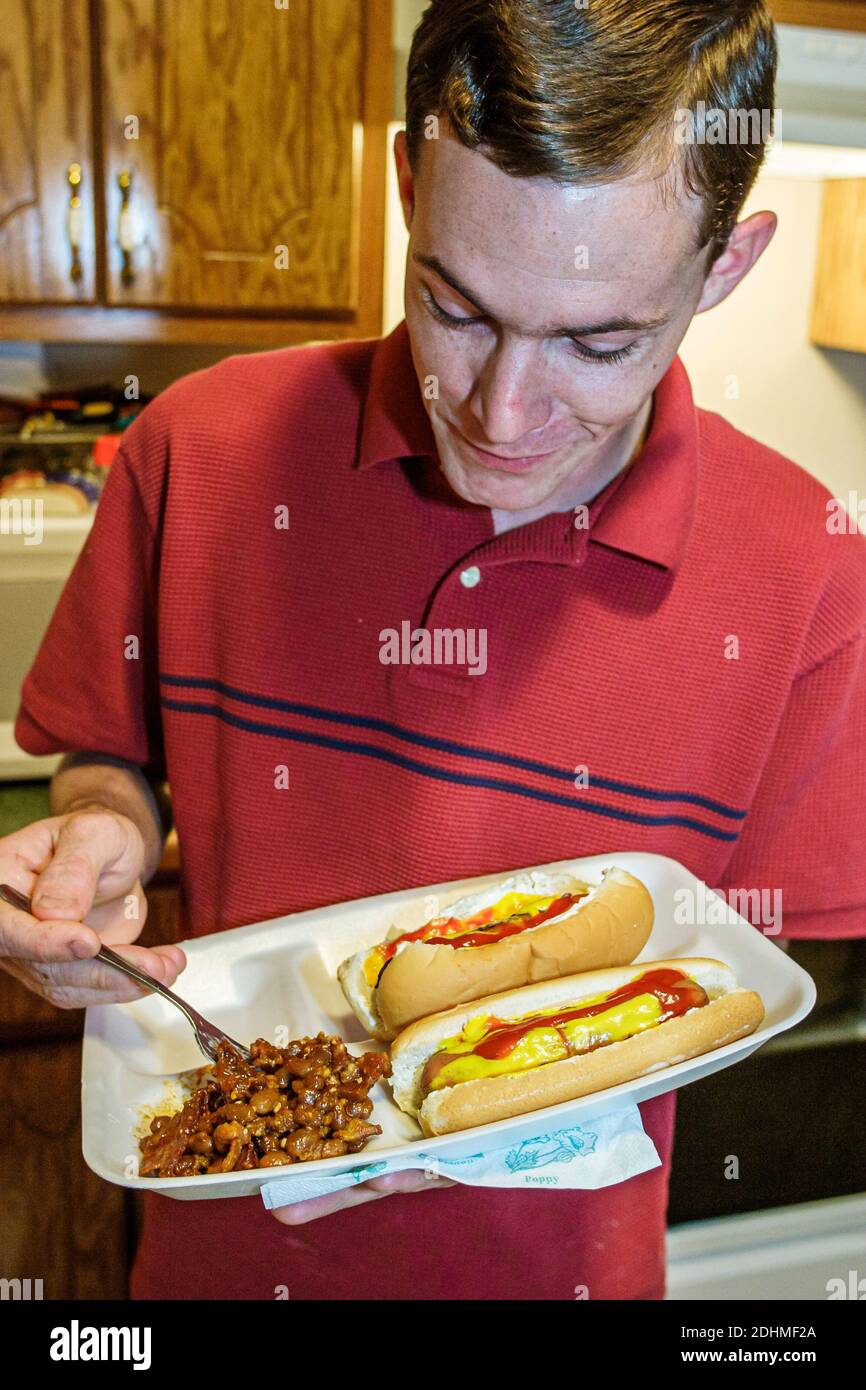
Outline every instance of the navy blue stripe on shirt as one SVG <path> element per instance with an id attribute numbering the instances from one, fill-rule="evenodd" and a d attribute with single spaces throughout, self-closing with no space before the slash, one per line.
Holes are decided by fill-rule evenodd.
<path id="1" fill-rule="evenodd" d="M 246 704 L 314 719 L 377 731 L 432 750 L 447 752 L 457 756 L 495 763 L 573 783 L 575 771 L 523 757 L 416 732 L 382 719 L 288 701 L 244 691 L 216 679 L 192 678 L 164 674 L 159 677 L 163 684 L 175 687 L 210 690 Z M 663 801 L 681 801 L 696 805 L 729 819 L 743 820 L 747 813 L 696 793 L 659 790 L 608 778 L 591 775 L 593 787 L 642 798 Z"/>
<path id="2" fill-rule="evenodd" d="M 349 740 L 280 725 L 270 725 L 243 718 L 217 706 L 177 700 L 163 696 L 161 703 L 167 709 L 179 712 L 213 717 L 230 726 L 249 733 L 268 736 L 377 759 L 430 778 L 459 785 L 491 789 L 636 824 L 651 826 L 682 826 L 719 840 L 736 842 L 737 834 L 720 830 L 703 822 L 684 816 L 650 816 L 610 806 L 581 797 L 570 797 L 513 782 L 459 772 L 418 761 L 395 751 L 364 742 Z"/>

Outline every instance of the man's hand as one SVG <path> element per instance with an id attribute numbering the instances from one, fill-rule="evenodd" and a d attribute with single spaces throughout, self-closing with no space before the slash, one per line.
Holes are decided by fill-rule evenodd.
<path id="1" fill-rule="evenodd" d="M 144 996 L 147 991 L 109 966 L 92 960 L 103 943 L 125 947 L 120 953 L 163 984 L 171 985 L 187 962 L 180 947 L 170 945 L 148 949 L 131 946 L 141 932 L 147 911 L 141 878 L 146 852 L 141 832 L 128 816 L 96 806 L 46 818 L 0 840 L 0 879 L 32 899 L 33 916 L 0 902 L 0 966 L 57 1007 L 77 1008 L 114 1002 L 127 1002 Z"/>
<path id="2" fill-rule="evenodd" d="M 274 1209 L 271 1214 L 280 1222 L 287 1225 L 300 1225 L 340 1211 L 394 1194 L 428 1191 L 454 1186 L 454 1181 L 446 1178 L 435 1178 L 420 1170 L 408 1170 L 375 1178 L 353 1188 Z"/>

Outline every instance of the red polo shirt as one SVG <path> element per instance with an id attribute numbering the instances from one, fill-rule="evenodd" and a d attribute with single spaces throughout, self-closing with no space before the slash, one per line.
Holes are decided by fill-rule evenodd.
<path id="1" fill-rule="evenodd" d="M 24 688 L 17 738 L 33 754 L 74 747 L 113 753 L 169 777 L 183 852 L 183 930 L 196 935 L 340 900 L 573 856 L 642 849 L 675 857 L 712 886 L 782 890 L 785 936 L 852 936 L 866 933 L 866 539 L 827 532 L 827 491 L 803 470 L 694 404 L 684 366 L 677 359 L 657 388 L 651 433 L 637 462 L 599 494 L 582 529 L 559 513 L 495 536 L 489 511 L 461 503 L 443 483 L 403 324 L 387 338 L 236 356 L 172 385 L 126 433 L 88 541 Z M 181 1203 L 150 1195 L 133 1282 L 136 1297 L 273 1298 L 275 1284 L 288 1284 L 292 1298 L 571 1299 L 581 1283 L 595 1300 L 663 1297 L 663 1236 L 675 1100 L 666 1095 L 641 1107 L 664 1167 L 598 1193 L 526 1193 L 457 1188 L 385 1199 L 296 1229 L 279 1226 L 256 1199 Z M 380 634 L 407 621 L 415 628 L 486 631 L 486 668 L 382 663 Z"/>

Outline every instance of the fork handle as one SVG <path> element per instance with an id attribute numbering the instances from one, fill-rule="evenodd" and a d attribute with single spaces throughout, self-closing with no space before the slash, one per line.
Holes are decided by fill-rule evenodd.
<path id="1" fill-rule="evenodd" d="M 106 963 L 122 972 L 150 991 L 161 995 L 182 1010 L 190 1018 L 190 1012 L 184 1002 L 168 988 L 130 962 L 125 959 L 107 946 L 102 946 L 95 958 Z"/>
<path id="2" fill-rule="evenodd" d="M 125 974 L 150 992 L 158 994 L 172 1004 L 182 1013 L 193 1028 L 198 1046 L 210 1063 L 216 1059 L 215 1047 L 217 1041 L 227 1041 L 246 1061 L 251 1060 L 249 1050 L 221 1031 L 215 1029 L 193 1008 L 171 990 L 103 944 L 95 958 Z M 32 915 L 32 900 L 8 884 L 0 883 L 0 899 L 9 905 Z"/>
<path id="3" fill-rule="evenodd" d="M 196 1030 L 200 1016 L 168 988 L 103 944 L 95 958 L 127 975 L 150 992 L 157 993 L 176 1006 L 185 1016 Z M 20 910 L 32 913 L 32 903 L 29 897 L 7 884 L 0 884 L 0 898 Z"/>
<path id="4" fill-rule="evenodd" d="M 171 990 L 106 946 L 103 946 L 94 958 L 104 962 L 128 976 L 148 990 L 161 996 L 180 1010 L 194 1029 L 199 1046 L 211 1062 L 213 1057 L 202 1044 L 198 1031 L 202 1016 Z"/>
<path id="5" fill-rule="evenodd" d="M 113 951 L 110 947 L 102 946 L 95 958 L 104 962 L 119 970 L 149 990 L 160 993 L 165 992 L 163 987 L 151 976 Z"/>

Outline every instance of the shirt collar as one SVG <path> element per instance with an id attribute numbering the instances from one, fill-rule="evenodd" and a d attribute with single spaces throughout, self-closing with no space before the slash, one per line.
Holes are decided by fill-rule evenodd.
<path id="1" fill-rule="evenodd" d="M 420 393 L 412 357 L 407 325 L 404 319 L 388 336 L 378 340 L 374 349 L 358 452 L 355 467 L 364 469 L 378 463 L 410 457 L 438 457 L 434 435 Z"/>
<path id="2" fill-rule="evenodd" d="M 678 356 L 655 388 L 653 415 L 649 435 L 637 460 L 596 498 L 590 509 L 591 525 L 588 540 L 675 571 L 682 561 L 694 521 L 697 498 L 699 450 L 697 417 L 688 375 Z M 378 463 L 413 457 L 437 458 L 435 438 L 421 397 L 412 358 L 406 320 L 375 345 L 355 467 L 364 469 Z"/>

